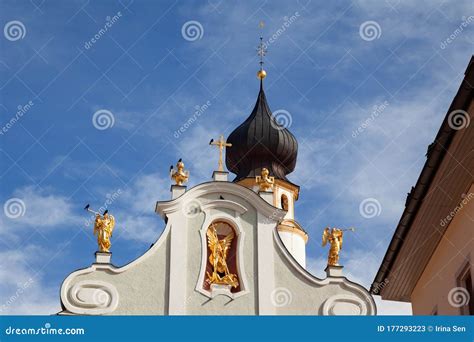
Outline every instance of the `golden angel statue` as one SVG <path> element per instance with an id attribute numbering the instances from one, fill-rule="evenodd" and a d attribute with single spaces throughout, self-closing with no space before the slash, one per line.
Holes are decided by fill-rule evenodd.
<path id="1" fill-rule="evenodd" d="M 261 176 L 256 176 L 255 178 L 256 182 L 259 186 L 260 191 L 267 191 L 272 189 L 274 185 L 275 180 L 273 176 L 269 176 L 269 170 L 266 168 L 262 168 L 261 172 Z"/>
<path id="2" fill-rule="evenodd" d="M 333 266 L 339 266 L 339 253 L 342 248 L 343 238 L 343 229 L 334 228 L 330 229 L 329 227 L 326 227 L 323 233 L 322 240 L 322 244 L 323 248 L 329 241 L 330 247 L 328 257 L 328 265 Z"/>
<path id="3" fill-rule="evenodd" d="M 207 282 L 210 284 L 221 284 L 230 285 L 235 288 L 239 286 L 238 277 L 234 274 L 230 273 L 227 263 L 227 257 L 233 240 L 235 235 L 233 229 L 224 239 L 219 239 L 217 233 L 215 226 L 211 224 L 211 227 L 207 230 L 208 246 L 211 252 L 209 258 L 209 262 L 211 265 L 213 270 L 211 275 L 208 271 L 207 274 Z"/>
<path id="4" fill-rule="evenodd" d="M 100 213 L 96 213 L 96 217 L 94 227 L 94 235 L 97 235 L 97 240 L 100 253 L 101 252 L 105 252 L 109 253 L 111 245 L 110 239 L 112 236 L 115 224 L 115 219 L 112 215 L 108 214 L 108 210 L 106 210 L 101 217 Z"/>

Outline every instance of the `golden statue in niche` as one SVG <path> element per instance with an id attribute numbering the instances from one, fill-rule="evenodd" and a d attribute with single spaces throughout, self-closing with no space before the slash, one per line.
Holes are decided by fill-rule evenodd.
<path id="1" fill-rule="evenodd" d="M 235 235 L 234 231 L 231 227 L 231 231 L 224 239 L 219 239 L 215 224 L 211 224 L 206 234 L 208 239 L 208 246 L 211 252 L 209 258 L 209 262 L 212 267 L 212 273 L 207 272 L 207 282 L 211 284 L 230 285 L 236 289 L 239 285 L 237 275 L 230 273 L 227 262 L 228 253 Z"/>
<path id="2" fill-rule="evenodd" d="M 102 216 L 98 213 L 96 213 L 96 217 L 94 227 L 94 232 L 93 230 L 94 235 L 97 235 L 97 239 L 99 251 L 102 252 L 110 253 L 110 249 L 111 245 L 110 239 L 112 236 L 115 224 L 115 219 L 112 215 L 108 214 L 108 210 L 105 210 Z"/>
<path id="3" fill-rule="evenodd" d="M 273 176 L 269 176 L 269 170 L 266 168 L 262 168 L 261 172 L 261 176 L 256 176 L 255 181 L 256 179 L 256 182 L 259 186 L 260 191 L 268 191 L 272 189 L 275 181 Z"/>
<path id="4" fill-rule="evenodd" d="M 328 257 L 328 266 L 339 266 L 339 253 L 342 248 L 343 238 L 344 231 L 355 231 L 355 228 L 343 229 L 325 227 L 322 238 L 322 244 L 323 248 L 329 241 L 330 247 Z"/>

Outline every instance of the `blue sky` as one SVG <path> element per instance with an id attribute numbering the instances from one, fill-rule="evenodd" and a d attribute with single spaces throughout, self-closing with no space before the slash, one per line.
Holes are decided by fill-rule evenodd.
<path id="1" fill-rule="evenodd" d="M 140 256 L 157 239 L 165 224 L 154 213 L 155 201 L 169 199 L 168 167 L 182 157 L 191 173 L 189 187 L 210 179 L 218 154 L 207 143 L 220 134 L 227 135 L 251 113 L 258 91 L 256 48 L 260 34 L 269 45 L 264 67 L 268 73 L 264 87 L 272 111 L 281 113 L 299 142 L 298 166 L 289 179 L 302 186 L 295 216 L 311 236 L 307 245 L 308 267 L 315 274 L 322 277 L 327 251 L 320 247 L 320 235 L 324 226 L 357 226 L 357 233 L 347 234 L 341 261 L 348 277 L 369 287 L 403 210 L 407 191 L 414 185 L 425 160 L 425 155 L 459 86 L 473 50 L 474 7 L 470 1 L 445 2 L 441 1 L 352 1 L 332 3 L 324 1 L 248 1 L 244 2 L 204 1 L 182 2 L 164 1 L 1 1 L 0 22 L 5 31 L 1 37 L 0 159 L 1 203 L 7 208 L 0 212 L 0 307 L 3 313 L 52 313 L 59 310 L 59 286 L 71 271 L 91 265 L 96 244 L 82 206 L 100 207 L 109 199 L 109 208 L 118 221 L 113 242 L 113 262 L 120 266 Z M 379 302 L 380 313 L 407 313 L 407 305 Z M 20 199 L 19 214 L 11 213 L 11 199 Z M 197 119 L 179 134 L 175 133 L 194 115 Z M 360 207 L 362 203 L 374 204 L 375 214 Z M 110 122 L 93 122 L 94 113 Z M 182 30 L 190 24 L 197 28 L 197 32 Z"/>

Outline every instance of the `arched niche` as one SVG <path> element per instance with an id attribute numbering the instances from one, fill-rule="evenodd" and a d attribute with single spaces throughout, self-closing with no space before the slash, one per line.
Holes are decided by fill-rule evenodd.
<path id="1" fill-rule="evenodd" d="M 243 261 L 244 257 L 243 252 L 244 246 L 245 234 L 240 224 L 240 215 L 231 215 L 221 212 L 216 215 L 207 215 L 205 221 L 201 227 L 200 232 L 202 247 L 201 266 L 199 275 L 195 290 L 210 298 L 220 295 L 225 295 L 233 299 L 237 298 L 248 293 L 248 282 L 245 273 L 245 266 Z M 226 288 L 224 289 L 220 286 L 211 288 L 211 284 L 206 283 L 207 273 L 212 271 L 212 267 L 209 262 L 210 250 L 209 250 L 207 233 L 212 224 L 219 223 L 218 234 L 220 238 L 224 237 L 232 229 L 235 235 L 232 241 L 231 247 L 228 253 L 229 267 L 230 272 L 236 274 L 239 283 L 237 287 Z"/>
<path id="2" fill-rule="evenodd" d="M 233 276 L 237 286 L 231 286 L 230 289 L 231 293 L 238 293 L 241 289 L 241 282 L 238 267 L 238 256 L 237 249 L 239 236 L 234 226 L 226 220 L 214 220 L 206 229 L 207 244 L 206 253 L 206 270 L 203 284 L 203 288 L 209 292 L 211 289 L 211 283 L 210 278 L 214 271 L 214 267 L 212 263 L 215 259 L 209 243 L 209 236 L 215 236 L 216 233 L 220 245 L 221 253 L 225 253 L 224 264 L 222 261 L 217 264 L 216 275 L 224 281 L 225 277 Z M 218 256 L 221 258 L 224 256 L 220 255 Z"/>

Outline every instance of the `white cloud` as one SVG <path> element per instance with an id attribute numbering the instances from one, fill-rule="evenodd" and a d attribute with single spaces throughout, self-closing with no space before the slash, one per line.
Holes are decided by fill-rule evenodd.
<path id="1" fill-rule="evenodd" d="M 0 258 L 2 262 L 0 265 L 0 314 L 36 314 L 49 315 L 54 314 L 60 311 L 60 303 L 56 287 L 48 288 L 44 283 L 43 278 L 44 274 L 40 267 L 33 268 L 29 266 L 34 264 L 40 256 L 43 257 L 47 255 L 47 251 L 35 245 L 28 245 L 21 249 L 4 251 L 0 252 Z"/>
<path id="2" fill-rule="evenodd" d="M 434 81 L 436 85 L 428 89 L 424 88 L 413 92 L 409 98 L 402 98 L 394 100 L 355 137 L 351 134 L 370 117 L 374 106 L 380 104 L 383 100 L 377 100 L 360 108 L 351 101 L 340 109 L 340 133 L 335 137 L 322 138 L 310 135 L 301 140 L 296 170 L 289 179 L 302 186 L 301 199 L 303 200 L 316 189 L 327 194 L 332 199 L 337 198 L 338 214 L 347 218 L 355 217 L 359 219 L 358 204 L 365 198 L 374 197 L 381 203 L 382 211 L 379 222 L 394 224 L 399 218 L 403 210 L 406 194 L 415 182 L 423 164 L 426 159 L 425 155 L 428 144 L 432 142 L 451 100 L 449 94 L 443 94 L 433 97 L 433 93 L 439 94 L 447 84 Z"/>
<path id="3" fill-rule="evenodd" d="M 143 215 L 141 216 L 129 215 L 125 215 L 121 221 L 120 226 L 122 229 L 118 231 L 116 236 L 119 238 L 124 238 L 130 240 L 140 241 L 149 245 L 155 242 L 158 238 L 160 234 L 163 229 L 164 224 L 162 220 L 158 215 L 148 216 Z"/>
<path id="4" fill-rule="evenodd" d="M 47 249 L 31 244 L 17 249 L 11 249 L 0 252 L 0 258 L 2 262 L 0 266 L 0 314 L 53 314 L 61 310 L 57 287 L 48 287 L 43 278 L 45 271 L 41 268 L 50 256 Z M 131 186 L 118 194 L 109 207 L 117 219 L 118 230 L 115 234 L 115 238 L 122 238 L 150 244 L 156 241 L 164 225 L 163 221 L 154 211 L 154 207 L 157 200 L 165 200 L 169 198 L 169 192 L 170 180 L 162 178 L 157 174 L 147 174 L 137 177 Z M 66 197 L 53 193 L 50 189 L 41 191 L 33 187 L 24 187 L 16 190 L 12 193 L 12 197 L 19 198 L 24 204 L 24 215 L 16 218 L 9 218 L 3 213 L 0 218 L 1 233 L 15 240 L 20 240 L 22 232 L 32 229 L 42 230 L 67 229 L 76 224 L 84 225 L 84 217 L 75 214 L 71 203 Z"/>
<path id="5" fill-rule="evenodd" d="M 218 149 L 214 146 L 209 146 L 209 142 L 212 138 L 217 139 L 221 133 L 218 126 L 207 127 L 203 125 L 195 125 L 188 134 L 184 135 L 182 139 L 177 142 L 176 147 L 187 168 L 190 172 L 190 178 L 189 182 L 192 184 L 198 184 L 206 181 L 210 181 L 212 177 L 212 172 L 217 169 L 218 161 Z"/>
<path id="6" fill-rule="evenodd" d="M 28 186 L 15 190 L 10 198 L 5 199 L 4 204 L 7 203 L 9 199 L 16 198 L 20 200 L 20 204 L 23 214 L 17 217 L 9 215 L 9 210 L 5 205 L 2 211 L 0 223 L 1 223 L 0 235 L 11 235 L 26 229 L 37 229 L 66 228 L 72 225 L 80 222 L 80 218 L 73 211 L 71 203 L 66 197 L 46 191 L 42 191 L 32 186 Z"/>
<path id="7" fill-rule="evenodd" d="M 121 238 L 138 241 L 148 244 L 155 242 L 163 228 L 164 224 L 163 220 L 155 212 L 155 206 L 156 202 L 170 199 L 170 190 L 171 179 L 162 177 L 156 173 L 139 175 L 129 188 L 125 189 L 117 198 L 115 203 L 111 209 L 112 214 L 115 216 L 118 230 L 114 234 L 114 238 Z"/>
<path id="8" fill-rule="evenodd" d="M 170 191 L 171 179 L 162 177 L 157 173 L 153 173 L 151 174 L 146 174 L 138 176 L 130 187 L 124 190 L 123 194 L 118 199 L 119 203 L 126 206 L 127 209 L 134 213 L 154 213 L 155 205 L 156 201 L 161 200 L 165 200 L 170 198 Z"/>
<path id="9" fill-rule="evenodd" d="M 1 262 L 0 267 L 0 314 L 53 314 L 61 310 L 57 287 L 48 287 L 43 278 L 47 268 L 41 269 L 50 256 L 47 250 L 36 245 L 27 245 L 21 248 L 5 250 L 0 253 Z M 109 208 L 116 216 L 119 229 L 116 233 L 115 238 L 124 238 L 150 244 L 156 241 L 164 224 L 162 220 L 154 211 L 154 205 L 157 200 L 164 200 L 170 197 L 169 190 L 170 180 L 161 178 L 158 174 L 146 174 L 137 178 L 128 189 L 124 190 L 112 203 Z M 11 196 L 20 199 L 24 202 L 24 215 L 17 218 L 8 218 L 3 211 L 0 220 L 1 233 L 14 240 L 20 240 L 22 232 L 32 229 L 38 230 L 67 229 L 76 224 L 84 225 L 84 217 L 76 215 L 73 210 L 71 202 L 65 197 L 54 193 L 50 189 L 41 191 L 32 187 L 26 187 L 15 190 Z"/>

